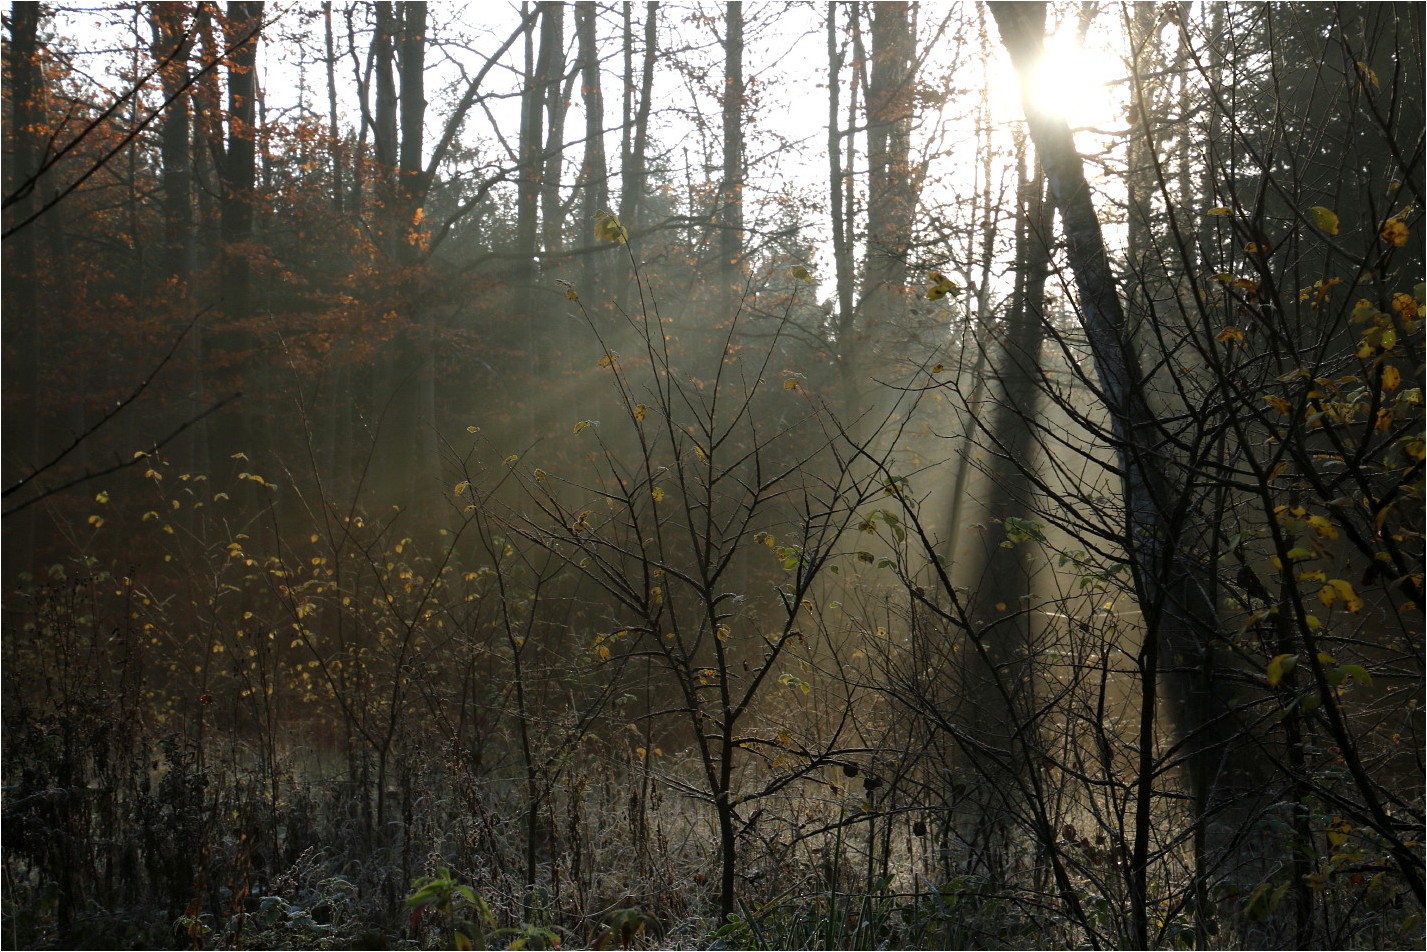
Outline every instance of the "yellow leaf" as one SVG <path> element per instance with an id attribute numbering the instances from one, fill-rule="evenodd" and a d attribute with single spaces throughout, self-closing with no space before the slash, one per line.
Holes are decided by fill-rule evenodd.
<path id="1" fill-rule="evenodd" d="M 572 302 L 578 302 L 579 298 L 577 292 L 572 288 L 565 288 L 565 295 L 567 299 Z"/>
<path id="2" fill-rule="evenodd" d="M 88 517 L 88 524 L 96 528 L 101 527 L 104 523 L 104 519 L 100 516 L 96 514 Z"/>
<path id="3" fill-rule="evenodd" d="M 598 365 L 602 368 L 610 368 L 614 366 L 618 359 L 618 355 L 611 352 L 606 352 L 598 361 Z"/>
<path id="4" fill-rule="evenodd" d="M 1276 687 L 1284 677 L 1292 671 L 1296 665 L 1298 659 L 1296 654 L 1280 654 L 1271 659 L 1267 666 L 1266 673 L 1267 685 L 1271 688 Z"/>
<path id="5" fill-rule="evenodd" d="M 931 369 L 931 373 L 935 374 L 943 372 L 944 368 L 943 364 L 938 363 L 934 365 Z"/>
<path id="6" fill-rule="evenodd" d="M 661 487 L 656 487 L 651 492 L 651 497 L 655 503 L 661 502 L 665 497 L 665 492 Z"/>
<path id="7" fill-rule="evenodd" d="M 601 212 L 597 218 L 594 230 L 594 236 L 596 240 L 617 242 L 623 244 L 628 242 L 628 232 L 615 216 L 607 212 Z"/>
<path id="8" fill-rule="evenodd" d="M 1409 322 L 1421 315 L 1422 308 L 1412 294 L 1400 292 L 1393 295 L 1391 305 L 1398 313 L 1404 322 Z"/>
<path id="9" fill-rule="evenodd" d="M 1401 247 L 1406 244 L 1409 235 L 1409 231 L 1405 224 L 1395 218 L 1386 220 L 1380 227 L 1379 237 L 1386 243 L 1394 247 Z"/>
<path id="10" fill-rule="evenodd" d="M 1307 518 L 1307 525 L 1321 538 L 1331 540 L 1338 538 L 1338 532 L 1329 519 L 1320 515 L 1315 515 Z"/>
<path id="11" fill-rule="evenodd" d="M 809 284 L 813 283 L 812 276 L 806 267 L 800 266 L 795 266 L 790 269 L 790 274 L 795 278 Z"/>
<path id="12" fill-rule="evenodd" d="M 472 425 L 466 428 L 466 431 L 471 434 L 479 433 L 479 427 Z"/>
<path id="13" fill-rule="evenodd" d="M 635 423 L 643 423 L 645 414 L 648 412 L 642 403 L 636 403 L 630 413 L 633 414 Z"/>
<path id="14" fill-rule="evenodd" d="M 1331 210 L 1322 206 L 1315 206 L 1309 209 L 1309 215 L 1315 227 L 1329 235 L 1337 235 L 1339 231 L 1339 217 Z"/>
<path id="15" fill-rule="evenodd" d="M 1355 66 L 1361 77 L 1368 83 L 1376 89 L 1379 88 L 1379 80 L 1376 72 L 1361 60 L 1355 62 Z"/>
<path id="16" fill-rule="evenodd" d="M 572 431 L 573 434 L 578 434 L 593 424 L 591 420 L 583 420 L 578 422 L 573 426 Z"/>
<path id="17" fill-rule="evenodd" d="M 956 296 L 959 292 L 961 287 L 938 271 L 932 271 L 928 273 L 928 278 L 932 281 L 932 285 L 925 293 L 926 298 L 930 300 L 937 300 L 949 295 Z"/>
<path id="18" fill-rule="evenodd" d="M 716 633 L 716 637 L 719 642 L 726 642 L 730 635 L 730 629 L 725 626 L 718 626 Z"/>
<path id="19" fill-rule="evenodd" d="M 469 481 L 463 480 L 453 486 L 453 494 L 458 496 L 463 494 L 468 489 L 470 485 Z"/>
<path id="20" fill-rule="evenodd" d="M 1245 334 L 1241 329 L 1231 326 L 1225 328 L 1217 334 L 1215 340 L 1219 342 L 1234 340 L 1242 342 L 1245 338 Z"/>
<path id="21" fill-rule="evenodd" d="M 1255 253 L 1259 251 L 1259 246 L 1254 242 L 1250 242 L 1245 244 L 1243 249 L 1245 253 Z"/>
<path id="22" fill-rule="evenodd" d="M 1290 404 L 1282 398 L 1272 395 L 1266 395 L 1262 398 L 1275 410 L 1281 414 L 1288 414 L 1291 408 Z"/>
<path id="23" fill-rule="evenodd" d="M 547 473 L 543 469 L 537 468 L 533 472 L 533 476 L 536 481 L 543 481 L 547 478 Z"/>
<path id="24" fill-rule="evenodd" d="M 1330 579 L 1327 586 L 1332 588 L 1345 609 L 1351 613 L 1355 613 L 1361 610 L 1364 603 L 1350 582 L 1342 579 Z"/>
<path id="25" fill-rule="evenodd" d="M 1229 207 L 1221 207 L 1209 208 L 1205 215 L 1216 217 L 1227 217 L 1231 215 L 1232 211 Z"/>
<path id="26" fill-rule="evenodd" d="M 1381 382 L 1381 387 L 1383 391 L 1393 391 L 1401 384 L 1401 375 L 1399 370 L 1394 366 L 1388 365 L 1383 367 Z"/>
<path id="27" fill-rule="evenodd" d="M 783 381 L 783 385 L 782 386 L 785 391 L 793 391 L 798 389 L 798 379 L 790 377 Z"/>

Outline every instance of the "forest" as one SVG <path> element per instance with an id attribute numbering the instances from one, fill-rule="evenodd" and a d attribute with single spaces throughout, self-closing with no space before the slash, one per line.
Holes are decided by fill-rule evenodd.
<path id="1" fill-rule="evenodd" d="M 1424 241 L 1424 5 L 1406 2 L 490 2 L 202 2 L 7 3 L 3 21 L 3 556 L 0 946 L 16 949 L 961 949 L 1420 949 L 1424 933 Z"/>

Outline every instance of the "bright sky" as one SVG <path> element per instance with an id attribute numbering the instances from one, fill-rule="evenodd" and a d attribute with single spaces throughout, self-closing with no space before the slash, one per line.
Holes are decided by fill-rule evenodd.
<path id="1" fill-rule="evenodd" d="M 745 66 L 753 99 L 746 124 L 749 221 L 769 220 L 772 202 L 791 195 L 796 219 L 807 221 L 815 246 L 825 249 L 827 59 L 824 9 L 783 2 L 752 2 L 745 4 Z M 917 10 L 924 96 L 915 149 L 931 157 L 923 202 L 957 229 L 956 217 L 975 191 L 977 92 L 983 73 L 978 11 L 973 3 L 926 3 Z M 664 53 L 657 71 L 653 147 L 676 188 L 717 178 L 720 118 L 714 92 L 722 78 L 723 3 L 661 4 L 660 39 Z M 1111 7 L 1101 13 L 1087 40 L 1093 52 L 1078 49 L 1073 8 L 1048 44 L 1049 55 L 1032 87 L 1045 103 L 1066 115 L 1074 128 L 1123 129 L 1124 111 L 1114 80 L 1125 75 L 1118 13 Z M 429 14 L 427 142 L 433 142 L 466 81 L 519 23 L 519 3 L 467 5 L 432 3 Z M 269 20 L 260 51 L 260 71 L 270 118 L 289 116 L 298 109 L 326 112 L 325 39 L 320 3 L 268 3 Z M 81 70 L 117 89 L 116 71 L 133 67 L 134 32 L 147 47 L 148 29 L 131 8 L 102 4 L 59 14 L 56 32 L 75 38 Z M 468 118 L 461 138 L 481 158 L 464 160 L 464 166 L 506 162 L 516 143 L 523 46 L 518 40 L 486 81 L 491 94 Z M 987 23 L 990 102 L 1001 157 L 998 188 L 1007 188 L 1012 146 L 1009 130 L 1021 115 L 1017 80 L 992 23 Z M 607 154 L 617 163 L 622 89 L 621 7 L 601 8 L 599 34 L 603 61 Z M 332 14 L 337 35 L 339 100 L 344 125 L 355 126 L 358 116 L 353 58 L 345 54 L 347 26 L 340 3 Z M 577 82 L 572 91 L 566 134 L 576 141 L 583 133 L 582 101 Z M 354 20 L 359 49 L 368 41 L 366 10 L 358 7 Z M 1083 131 L 1077 139 L 1083 151 L 1100 152 L 1105 142 Z M 572 7 L 566 10 L 566 43 L 573 60 L 575 34 Z M 580 153 L 578 144 L 571 147 L 564 177 L 572 181 Z M 643 3 L 633 6 L 636 44 L 642 44 Z M 817 272 L 831 273 L 831 254 L 823 250 Z M 949 88 L 953 92 L 940 109 L 931 104 Z"/>

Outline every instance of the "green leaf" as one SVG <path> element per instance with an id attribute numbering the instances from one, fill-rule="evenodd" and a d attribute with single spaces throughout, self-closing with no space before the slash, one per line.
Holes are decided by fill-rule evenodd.
<path id="1" fill-rule="evenodd" d="M 1363 686 L 1370 686 L 1372 683 L 1372 679 L 1369 673 L 1363 666 L 1354 664 L 1346 664 L 1339 667 L 1339 670 L 1346 676 Z"/>
<path id="2" fill-rule="evenodd" d="M 1329 235 L 1337 235 L 1339 231 L 1339 217 L 1331 210 L 1322 206 L 1315 206 L 1309 209 L 1309 215 L 1315 227 Z"/>

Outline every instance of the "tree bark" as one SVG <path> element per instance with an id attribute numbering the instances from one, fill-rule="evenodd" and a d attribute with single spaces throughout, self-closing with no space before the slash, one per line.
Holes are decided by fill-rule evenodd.
<path id="1" fill-rule="evenodd" d="M 343 152 L 338 116 L 338 101 L 336 77 L 336 65 L 337 59 L 332 14 L 332 2 L 325 0 L 322 4 L 324 22 L 325 64 L 328 98 L 328 149 L 331 161 L 331 198 L 333 210 L 340 215 L 344 210 L 345 203 L 343 173 Z"/>
<path id="2" fill-rule="evenodd" d="M 1147 660 L 1164 657 L 1165 689 L 1174 727 L 1187 749 L 1190 787 L 1205 793 L 1197 808 L 1202 818 L 1212 802 L 1225 803 L 1250 791 L 1228 750 L 1236 720 L 1231 706 L 1199 674 L 1210 665 L 1219 624 L 1202 569 L 1177 542 L 1184 528 L 1183 498 L 1156 442 L 1156 419 L 1146 401 L 1138 358 L 1129 345 L 1129 330 L 1080 158 L 1066 121 L 1041 110 L 1024 85 L 1042 54 L 1045 8 L 1043 3 L 992 2 L 990 6 L 1023 84 L 1022 96 L 1027 122 L 1062 220 L 1083 326 L 1088 338 L 1103 400 L 1110 414 L 1112 438 L 1122 481 L 1121 494 L 1125 511 L 1124 541 L 1138 600 L 1145 619 Z M 1142 775 L 1138 780 L 1143 807 L 1155 778 Z M 1153 719 L 1153 709 L 1141 713 Z"/>
<path id="3" fill-rule="evenodd" d="M 547 271 L 553 264 L 552 254 L 559 251 L 563 244 L 564 209 L 561 202 L 560 189 L 564 160 L 564 123 L 567 110 L 562 88 L 565 66 L 564 43 L 564 3 L 543 3 L 541 41 L 536 75 L 545 114 L 546 136 L 541 158 L 540 183 L 542 265 Z"/>
<path id="4" fill-rule="evenodd" d="M 868 163 L 867 237 L 864 264 L 864 292 L 858 309 L 859 326 L 850 355 L 845 348 L 842 356 L 852 367 L 849 411 L 856 414 L 867 409 L 873 369 L 887 367 L 892 357 L 886 350 L 898 328 L 904 326 L 907 307 L 908 256 L 916 197 L 910 173 L 910 142 L 914 111 L 912 66 L 914 47 L 908 2 L 886 2 L 875 4 L 872 10 L 871 49 L 871 80 L 867 91 Z"/>
<path id="5" fill-rule="evenodd" d="M 597 215 L 609 207 L 608 174 L 604 137 L 604 110 L 597 42 L 597 4 L 590 0 L 583 0 L 575 5 L 575 16 L 581 88 L 585 114 L 585 149 L 579 177 L 582 205 L 579 225 L 581 240 L 590 242 Z M 595 308 L 603 310 L 606 304 L 603 271 L 606 255 L 586 255 L 582 290 Z"/>
<path id="6" fill-rule="evenodd" d="M 264 5 L 253 0 L 236 0 L 227 6 L 226 35 L 230 46 L 248 37 L 231 55 L 228 73 L 229 104 L 228 132 L 222 201 L 222 231 L 223 291 L 226 315 L 233 320 L 243 320 L 251 315 L 249 250 L 245 246 L 252 236 L 254 213 L 254 193 L 256 166 L 256 57 Z"/>
<path id="7" fill-rule="evenodd" d="M 840 127 L 840 99 L 843 59 L 837 26 L 838 3 L 828 3 L 826 15 L 828 66 L 828 140 L 829 178 L 828 182 L 834 261 L 837 312 L 835 318 L 836 326 L 850 326 L 854 304 L 854 285 L 851 217 L 844 201 L 847 175 L 842 160 L 842 136 L 853 137 L 850 127 L 845 133 Z"/>
<path id="8" fill-rule="evenodd" d="M 717 271 L 725 284 L 729 306 L 736 302 L 739 288 L 738 271 L 742 254 L 743 215 L 742 210 L 742 193 L 744 185 L 743 150 L 743 107 L 745 96 L 743 68 L 743 4 L 729 1 L 726 5 L 726 23 L 724 75 L 722 111 L 722 180 L 720 190 L 720 204 L 716 218 L 719 229 L 719 259 Z"/>
<path id="9" fill-rule="evenodd" d="M 148 8 L 153 38 L 152 51 L 157 62 L 172 57 L 160 73 L 161 85 L 166 99 L 172 100 L 163 118 L 160 134 L 165 244 L 161 267 L 172 277 L 186 285 L 190 280 L 195 264 L 194 258 L 192 196 L 192 165 L 190 155 L 190 112 L 188 96 L 180 94 L 190 82 L 189 54 L 193 44 L 193 34 L 186 29 L 184 4 L 153 4 Z"/>

